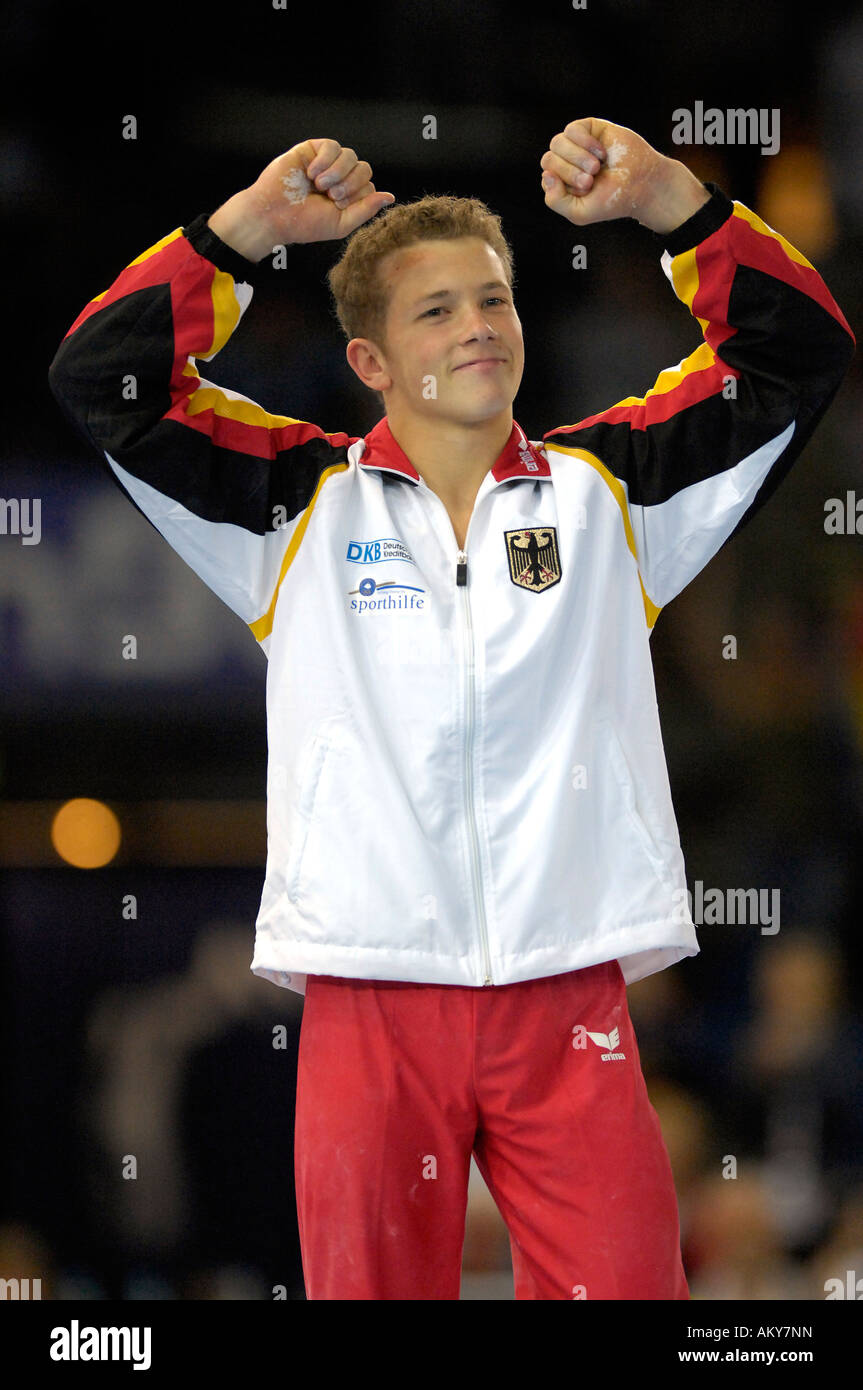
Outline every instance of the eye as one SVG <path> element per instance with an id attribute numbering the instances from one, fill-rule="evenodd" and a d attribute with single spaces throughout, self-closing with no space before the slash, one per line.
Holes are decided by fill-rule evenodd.
<path id="1" fill-rule="evenodd" d="M 487 303 L 494 301 L 505 305 L 508 301 L 501 296 L 488 296 L 485 301 Z M 425 312 L 420 317 L 427 317 L 433 314 L 440 312 L 445 306 L 437 306 Z"/>

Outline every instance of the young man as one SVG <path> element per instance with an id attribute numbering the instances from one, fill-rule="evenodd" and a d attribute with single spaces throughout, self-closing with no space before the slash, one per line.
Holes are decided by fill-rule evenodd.
<path id="1" fill-rule="evenodd" d="M 842 380 L 854 348 L 848 324 L 811 264 L 754 214 L 620 126 L 589 118 L 568 123 L 543 156 L 547 206 L 577 225 L 628 215 L 663 237 L 665 274 L 704 331 L 704 344 L 637 398 L 529 441 L 511 413 L 525 362 L 508 246 L 496 216 L 475 199 L 425 198 L 370 221 L 394 195 L 375 191 L 370 165 L 332 139 L 308 139 L 273 161 L 254 184 L 144 252 L 72 324 L 51 367 L 52 388 L 128 497 L 250 628 L 268 657 L 268 860 L 251 970 L 305 996 L 298 1071 L 295 1168 L 304 1275 L 309 1299 L 457 1299 L 471 1153 L 511 1231 L 516 1299 L 686 1299 L 676 1200 L 666 1149 L 643 1080 L 624 986 L 698 951 L 661 740 L 648 642 L 657 615 L 768 497 L 804 447 Z M 329 278 L 353 371 L 385 403 L 386 415 L 362 438 L 276 415 L 197 375 L 229 338 L 250 300 L 254 265 L 275 247 L 354 234 Z"/>

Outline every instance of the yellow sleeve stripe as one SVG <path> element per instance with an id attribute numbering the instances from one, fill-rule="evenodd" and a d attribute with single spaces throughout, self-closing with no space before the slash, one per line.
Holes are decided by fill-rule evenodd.
<path id="1" fill-rule="evenodd" d="M 308 421 L 298 418 L 272 414 L 256 403 L 246 399 L 236 399 L 226 394 L 224 389 L 210 384 L 202 384 L 188 396 L 184 398 L 184 407 L 186 415 L 196 415 L 212 409 L 216 416 L 273 431 L 296 425 L 308 425 Z M 182 374 L 197 380 L 201 380 L 193 359 L 188 359 L 182 369 Z M 343 431 L 323 432 L 324 437 L 328 439 L 343 435 Z"/>
<path id="2" fill-rule="evenodd" d="M 127 270 L 145 261 L 157 253 L 170 243 L 183 234 L 183 228 L 179 227 L 164 237 L 137 257 L 126 266 Z M 109 291 L 107 289 L 91 299 L 90 303 L 99 303 Z"/>
<path id="3" fill-rule="evenodd" d="M 622 483 L 613 475 L 597 456 L 584 449 L 565 447 L 556 442 L 549 447 L 556 451 L 568 454 L 583 460 L 597 471 L 615 498 L 621 513 L 627 545 L 638 565 L 638 557 L 625 494 Z M 661 611 L 661 607 L 654 604 L 648 596 L 644 588 L 639 569 L 639 578 L 648 629 L 652 629 Z"/>
<path id="4" fill-rule="evenodd" d="M 130 268 L 147 260 L 183 234 L 183 227 L 178 227 L 142 253 L 130 263 L 126 268 Z"/>
<path id="5" fill-rule="evenodd" d="M 697 247 L 693 247 L 672 259 L 670 269 L 677 296 L 691 312 L 699 284 L 697 264 Z M 752 211 L 738 201 L 733 202 L 733 215 L 746 222 L 758 233 L 771 238 L 778 242 L 789 259 L 796 263 L 813 270 L 814 268 L 804 255 L 780 234 L 774 230 Z M 703 333 L 707 330 L 707 320 L 698 319 Z"/>
<path id="6" fill-rule="evenodd" d="M 185 413 L 193 417 L 211 409 L 215 415 L 248 425 L 272 430 L 306 422 L 289 417 L 271 414 L 254 402 L 234 399 L 215 385 L 199 386 L 186 400 Z M 215 356 L 227 342 L 236 328 L 241 316 L 241 307 L 237 298 L 234 279 L 229 273 L 216 270 L 210 287 L 213 315 L 213 339 L 207 351 L 199 354 L 202 361 Z M 192 359 L 183 367 L 183 374 L 201 380 Z"/>
<path id="7" fill-rule="evenodd" d="M 714 365 L 717 359 L 715 353 L 705 341 L 693 353 L 677 366 L 663 370 L 650 390 L 641 398 L 629 397 L 614 404 L 609 410 L 642 405 L 651 397 L 667 394 L 681 385 L 685 378 L 698 371 L 708 369 Z M 609 413 L 604 410 L 603 415 Z"/>
<path id="8" fill-rule="evenodd" d="M 706 340 L 677 366 L 663 370 L 654 384 L 643 397 L 630 396 L 613 404 L 603 415 L 616 409 L 644 406 L 650 397 L 668 394 L 678 388 L 686 378 L 694 373 L 712 368 L 718 359 Z M 675 291 L 678 297 L 692 313 L 693 302 L 699 286 L 699 278 L 696 257 L 696 247 L 673 258 L 670 268 Z M 708 320 L 696 319 L 704 335 L 708 327 Z"/>
<path id="9" fill-rule="evenodd" d="M 758 232 L 779 242 L 786 255 L 793 261 L 803 266 L 815 270 L 807 258 L 780 234 L 773 229 L 753 212 L 739 202 L 734 201 L 734 215 L 746 221 Z"/>
<path id="10" fill-rule="evenodd" d="M 696 254 L 698 247 L 694 247 L 673 258 L 670 267 L 672 279 L 677 296 L 686 306 L 693 315 L 693 303 L 699 287 L 699 277 Z M 697 318 L 702 333 L 706 333 L 709 320 Z"/>
<path id="11" fill-rule="evenodd" d="M 276 605 L 281 585 L 297 553 L 318 497 L 327 478 L 337 472 L 344 471 L 350 466 L 346 463 L 340 463 L 325 469 L 321 475 L 314 493 L 294 531 L 282 562 L 278 579 L 267 611 L 262 617 L 249 625 L 252 632 L 259 643 L 271 634 Z"/>
<path id="12" fill-rule="evenodd" d="M 233 277 L 225 271 L 216 270 L 211 285 L 214 325 L 213 341 L 207 352 L 200 355 L 205 359 L 213 356 L 224 346 L 239 322 L 241 310 L 235 291 Z"/>
<path id="13" fill-rule="evenodd" d="M 272 430 L 306 422 L 294 418 L 271 414 L 253 401 L 232 399 L 222 389 L 211 385 L 202 385 L 187 398 L 185 410 L 188 415 L 197 415 L 212 409 L 215 415 L 250 425 Z M 198 373 L 190 362 L 183 369 L 184 374 L 198 377 Z"/>

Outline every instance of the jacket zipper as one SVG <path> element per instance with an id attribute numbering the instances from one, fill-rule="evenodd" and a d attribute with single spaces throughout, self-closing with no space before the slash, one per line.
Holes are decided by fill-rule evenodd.
<path id="1" fill-rule="evenodd" d="M 475 691 L 475 675 L 472 622 L 467 582 L 467 551 L 459 551 L 457 556 L 456 583 L 462 592 L 465 623 L 466 647 L 467 697 L 466 704 L 467 712 L 465 750 L 465 788 L 466 810 L 471 855 L 473 891 L 482 944 L 485 975 L 483 986 L 493 986 L 491 971 L 486 919 L 480 879 L 480 866 L 478 836 L 476 830 L 472 759 L 474 727 Z"/>

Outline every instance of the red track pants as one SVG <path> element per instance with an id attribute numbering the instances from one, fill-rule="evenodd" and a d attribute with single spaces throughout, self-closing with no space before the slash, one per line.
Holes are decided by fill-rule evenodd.
<path id="1" fill-rule="evenodd" d="M 649 1103 L 619 964 L 615 962 L 504 986 L 484 988 L 308 976 L 299 1046 L 295 1140 L 296 1195 L 305 1287 L 309 1300 L 459 1300 L 471 1152 L 510 1233 L 516 1299 L 656 1300 L 690 1298 L 680 1252 L 677 1198 L 657 1114 Z"/>

